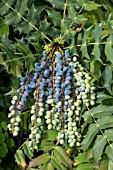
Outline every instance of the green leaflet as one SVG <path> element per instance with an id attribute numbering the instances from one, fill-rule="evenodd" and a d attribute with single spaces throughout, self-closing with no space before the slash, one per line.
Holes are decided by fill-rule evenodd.
<path id="1" fill-rule="evenodd" d="M 105 53 L 107 57 L 108 62 L 109 60 L 113 65 L 113 54 L 112 56 L 113 52 L 113 48 L 112 46 L 113 40 L 113 35 L 111 33 L 110 35 L 107 39 L 107 42 L 105 46 Z"/>
<path id="2" fill-rule="evenodd" d="M 94 48 L 93 53 L 94 51 L 95 60 L 97 60 L 101 62 L 102 62 L 102 61 L 100 57 L 100 53 L 101 55 L 99 45 L 98 43 L 100 42 L 100 37 L 102 30 L 102 24 L 97 24 L 94 30 L 93 29 L 93 33 L 95 40 L 96 44 L 94 44 Z"/>
<path id="3" fill-rule="evenodd" d="M 50 141 L 44 140 L 44 138 L 41 142 L 41 144 L 39 146 L 39 150 L 48 151 L 48 150 L 52 150 L 54 146 L 54 143 Z"/>
<path id="4" fill-rule="evenodd" d="M 47 0 L 48 2 L 52 4 L 54 8 L 60 9 L 64 9 L 64 6 L 65 0 L 59 1 L 61 0 L 55 0 L 57 1 L 51 0 Z"/>
<path id="5" fill-rule="evenodd" d="M 54 167 L 58 170 L 67 170 L 67 167 L 65 165 L 61 164 L 60 160 L 56 157 L 54 156 L 52 156 L 51 159 L 51 161 Z"/>
<path id="6" fill-rule="evenodd" d="M 15 1 L 9 0 L 2 0 L 2 2 L 0 2 L 0 15 L 3 15 L 8 12 L 10 7 L 14 2 Z M 6 3 L 7 3 L 7 4 L 6 5 Z M 10 5 L 7 5 L 8 4 Z"/>
<path id="7" fill-rule="evenodd" d="M 20 51 L 18 52 L 21 52 L 24 58 L 25 62 L 25 67 L 27 68 L 28 72 L 32 71 L 34 69 L 33 65 L 34 67 L 34 63 L 35 59 L 31 51 L 28 46 L 29 45 L 26 45 L 23 41 L 17 44 L 16 45 L 16 49 Z"/>
<path id="8" fill-rule="evenodd" d="M 107 130 L 105 130 L 104 134 L 107 140 L 111 142 L 112 141 L 113 143 L 113 128 Z"/>
<path id="9" fill-rule="evenodd" d="M 87 18 L 82 15 L 77 15 L 74 20 L 74 23 L 80 25 L 78 24 L 83 24 L 86 20 L 87 22 Z"/>
<path id="10" fill-rule="evenodd" d="M 5 34 L 7 38 L 9 34 L 9 27 L 7 25 L 3 24 L 4 19 L 1 17 L 0 18 L 0 36 L 4 35 Z"/>
<path id="11" fill-rule="evenodd" d="M 39 170 L 54 170 L 54 166 L 50 163 L 47 163 L 43 165 Z"/>
<path id="12" fill-rule="evenodd" d="M 112 72 L 113 70 L 111 66 L 106 66 L 105 69 L 103 77 L 104 79 L 104 85 L 103 85 L 108 91 L 112 96 L 113 93 L 111 84 L 112 80 Z"/>
<path id="13" fill-rule="evenodd" d="M 34 29 L 34 25 L 38 24 L 37 23 L 37 21 L 38 11 L 35 7 L 33 3 L 30 9 L 29 7 L 28 14 L 26 16 L 27 23 L 26 21 L 24 21 L 21 23 L 20 24 L 20 25 L 15 28 L 21 32 L 29 33 L 30 31 Z M 37 30 L 38 32 L 38 27 Z"/>
<path id="14" fill-rule="evenodd" d="M 84 163 L 86 164 L 81 164 L 77 166 L 76 170 L 94 170 L 94 165 L 91 163 Z"/>
<path id="15" fill-rule="evenodd" d="M 113 168 L 113 163 L 110 159 L 108 165 L 108 170 L 112 170 Z"/>
<path id="16" fill-rule="evenodd" d="M 50 163 L 48 163 L 47 168 L 46 170 L 54 170 L 54 166 Z"/>
<path id="17" fill-rule="evenodd" d="M 105 152 L 110 160 L 113 162 L 113 144 L 109 145 L 108 145 Z"/>
<path id="18" fill-rule="evenodd" d="M 52 156 L 51 159 L 51 161 L 53 165 L 57 170 L 61 170 L 61 164 L 58 158 L 54 156 Z"/>
<path id="19" fill-rule="evenodd" d="M 45 139 L 49 141 L 55 141 L 57 137 L 58 133 L 58 131 L 56 130 L 47 130 L 44 135 L 44 139 Z"/>
<path id="20" fill-rule="evenodd" d="M 54 153 L 55 155 L 60 161 L 62 163 L 67 167 L 71 169 L 69 170 L 71 170 L 72 166 L 72 161 L 71 160 L 66 153 L 64 149 L 60 146 L 56 146 L 54 149 Z"/>
<path id="21" fill-rule="evenodd" d="M 88 58 L 89 60 L 89 55 L 87 49 L 87 39 L 91 29 L 91 27 L 87 29 L 84 29 L 84 35 L 82 40 L 82 44 L 83 44 L 81 47 L 82 56 Z"/>
<path id="22" fill-rule="evenodd" d="M 83 6 L 85 6 L 84 9 L 88 11 L 97 10 L 95 9 L 99 10 L 96 8 L 101 7 L 101 5 L 96 3 L 93 1 L 89 1 Z"/>
<path id="23" fill-rule="evenodd" d="M 56 26 L 57 26 L 61 24 L 62 17 L 60 12 L 58 12 L 54 10 L 47 10 L 48 16 L 48 18 L 52 19 L 52 21 L 55 27 Z"/>
<path id="24" fill-rule="evenodd" d="M 102 116 L 104 116 L 111 115 L 113 112 L 113 106 L 108 106 L 100 104 L 100 105 L 94 107 L 89 111 L 85 111 L 83 116 L 85 120 L 86 120 L 91 117 L 92 114 L 94 118 L 98 118 Z"/>
<path id="25" fill-rule="evenodd" d="M 113 126 L 113 116 L 106 116 L 102 117 L 98 119 L 97 118 L 96 124 L 90 124 L 89 127 L 88 131 L 84 139 L 83 140 L 82 144 L 83 144 L 84 149 L 88 148 L 92 142 L 94 138 L 99 130 L 109 128 Z M 98 162 L 99 159 L 101 159 L 101 155 L 103 154 L 103 150 L 106 144 L 106 140 L 108 141 L 110 140 L 111 142 L 112 138 L 111 135 L 112 131 L 111 130 L 107 130 L 107 133 L 105 130 L 105 137 L 101 135 L 97 136 L 97 138 L 94 144 L 92 151 L 93 151 L 93 155 L 96 161 Z M 108 149 L 105 150 L 107 150 L 106 153 L 108 150 L 108 156 L 109 154 L 109 149 L 110 151 L 109 147 L 111 146 L 107 146 Z"/>
<path id="26" fill-rule="evenodd" d="M 93 123 L 89 125 L 88 131 L 85 137 L 82 142 L 82 144 L 84 148 L 85 149 L 89 147 L 92 142 L 92 140 L 93 140 L 95 136 L 98 132 L 99 131 L 96 125 L 96 124 Z"/>
<path id="27" fill-rule="evenodd" d="M 23 1 L 21 0 L 19 2 L 18 0 L 15 8 L 14 10 L 16 11 L 13 11 L 6 16 L 4 22 L 9 25 L 13 24 L 17 24 L 20 20 L 21 22 L 21 15 L 22 17 L 27 9 L 27 2 L 28 0 Z M 10 7 L 10 4 L 9 5 Z"/>
<path id="28" fill-rule="evenodd" d="M 106 141 L 106 140 L 103 135 L 98 135 L 95 142 L 93 147 L 92 150 L 93 157 L 95 158 L 96 162 L 98 162 L 100 160 L 103 153 L 104 148 L 107 142 Z"/>
<path id="29" fill-rule="evenodd" d="M 17 150 L 15 154 L 15 157 L 17 164 L 23 168 L 25 168 L 26 164 L 24 155 L 22 150 Z"/>
<path id="30" fill-rule="evenodd" d="M 31 160 L 33 156 L 33 154 L 29 147 L 28 146 L 28 141 L 26 141 L 22 148 L 23 149 L 26 156 Z"/>
<path id="31" fill-rule="evenodd" d="M 82 6 L 83 6 L 85 10 L 90 11 L 95 10 L 102 5 L 96 3 L 93 1 L 81 0 L 77 0 L 77 1 L 81 7 Z"/>
<path id="32" fill-rule="evenodd" d="M 75 20 L 74 19 L 76 16 L 76 11 L 73 5 L 69 4 L 68 7 L 68 18 L 70 18 L 71 20 Z"/>
<path id="33" fill-rule="evenodd" d="M 111 127 L 113 127 L 113 116 L 112 115 L 110 116 L 105 116 L 100 118 L 96 121 L 98 126 L 99 126 L 100 129 L 105 129 Z"/>
<path id="34" fill-rule="evenodd" d="M 113 97 L 104 93 L 104 91 L 102 92 L 97 93 L 97 97 L 96 95 L 97 98 L 96 103 L 101 103 L 105 100 L 108 99 L 112 99 Z"/>
<path id="35" fill-rule="evenodd" d="M 29 162 L 28 170 L 29 170 L 29 168 L 38 166 L 39 165 L 44 164 L 50 160 L 50 155 L 48 153 L 44 153 L 46 154 L 43 154 L 33 159 Z"/>
<path id="36" fill-rule="evenodd" d="M 89 161 L 88 160 L 87 155 L 88 157 L 88 152 L 84 152 L 82 153 L 81 153 L 73 159 L 75 160 L 73 161 L 81 163 Z"/>

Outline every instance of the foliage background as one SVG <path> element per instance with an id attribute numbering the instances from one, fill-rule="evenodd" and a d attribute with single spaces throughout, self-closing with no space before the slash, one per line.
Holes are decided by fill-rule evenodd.
<path id="1" fill-rule="evenodd" d="M 17 162 L 22 170 L 32 159 L 32 154 L 27 147 L 26 143 L 22 144 L 27 138 L 28 133 L 27 126 L 27 121 L 29 116 L 28 112 L 24 112 L 21 126 L 22 131 L 19 137 L 17 138 L 12 137 L 9 133 L 7 129 L 8 118 L 7 118 L 11 97 L 16 94 L 16 90 L 19 86 L 19 77 L 25 74 L 26 70 L 29 72 L 33 69 L 34 62 L 40 60 L 42 51 L 45 45 L 59 37 L 65 41 L 65 46 L 70 48 L 72 55 L 76 55 L 82 63 L 90 72 L 93 76 L 93 81 L 96 86 L 96 91 L 97 97 L 95 106 L 86 110 L 81 114 L 85 121 L 83 128 L 83 138 L 82 147 L 78 150 L 82 153 L 80 154 L 75 146 L 72 151 L 68 156 L 64 153 L 68 146 L 63 146 L 60 148 L 66 159 L 62 160 L 63 169 L 90 170 L 96 169 L 103 170 L 112 170 L 113 168 L 113 110 L 113 30 L 113 0 L 100 0 L 96 1 L 88 0 L 45 0 L 41 1 L 31 0 L 0 0 L 0 79 L 0 170 L 6 169 L 7 170 L 15 169 L 16 170 L 21 169 L 17 166 Z M 51 169 L 55 167 L 58 169 L 60 162 L 56 165 L 46 164 L 46 158 L 49 159 L 47 148 L 48 146 L 51 152 L 51 146 L 55 147 L 54 150 L 60 149 L 54 146 L 55 132 L 50 132 L 43 139 L 39 150 L 33 157 L 37 157 L 36 162 L 40 160 L 40 155 L 44 156 L 44 160 L 42 163 L 45 168 Z M 36 169 L 40 169 L 41 163 L 38 164 L 34 163 L 34 168 L 30 168 L 31 170 Z M 70 161 L 69 165 L 66 165 L 66 160 Z M 73 168 L 69 167 L 73 164 Z M 49 139 L 53 136 L 52 140 Z M 28 102 L 32 104 L 32 101 Z"/>

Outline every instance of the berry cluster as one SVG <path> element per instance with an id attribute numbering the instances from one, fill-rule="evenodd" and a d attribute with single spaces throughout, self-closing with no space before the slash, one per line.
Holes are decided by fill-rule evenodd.
<path id="1" fill-rule="evenodd" d="M 26 74 L 26 76 L 20 78 L 21 84 L 20 82 L 21 87 L 16 91 L 20 94 L 18 96 L 14 96 L 12 101 L 12 105 L 9 110 L 11 111 L 8 116 L 10 118 L 10 124 L 8 124 L 8 129 L 12 132 L 14 136 L 18 136 L 19 127 L 19 123 L 21 120 L 21 112 L 23 107 L 26 103 L 29 93 L 33 92 L 34 97 L 35 101 L 34 105 L 31 107 L 31 123 L 30 125 L 31 133 L 29 136 L 29 145 L 30 149 L 37 149 L 37 146 L 41 138 L 41 134 L 47 130 L 54 129 L 58 131 L 57 139 L 61 144 L 68 143 L 72 147 L 75 145 L 80 147 L 81 136 L 82 138 L 80 126 L 81 127 L 80 121 L 81 115 L 81 110 L 83 105 L 87 106 L 94 105 L 95 95 L 94 91 L 95 87 L 91 83 L 92 78 L 85 68 L 78 62 L 76 57 L 71 58 L 68 48 L 64 52 L 60 47 L 56 46 L 58 47 L 53 47 L 48 53 L 45 49 L 43 52 L 43 56 L 40 62 L 35 64 L 35 70 L 30 75 Z"/>

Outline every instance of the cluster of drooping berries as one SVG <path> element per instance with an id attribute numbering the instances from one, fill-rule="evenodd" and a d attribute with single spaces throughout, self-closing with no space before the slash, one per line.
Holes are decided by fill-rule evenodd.
<path id="1" fill-rule="evenodd" d="M 33 72 L 29 75 L 28 74 L 24 77 L 20 77 L 21 84 L 20 82 L 21 87 L 16 91 L 20 94 L 18 96 L 14 96 L 12 101 L 12 105 L 9 110 L 11 111 L 7 117 L 11 118 L 8 126 L 9 130 L 13 133 L 14 137 L 18 135 L 19 127 L 19 123 L 21 120 L 21 112 L 27 101 L 27 97 L 29 96 L 29 93 L 33 92 L 34 97 L 35 101 L 34 105 L 31 107 L 31 121 L 30 125 L 31 133 L 29 136 L 29 145 L 30 149 L 37 149 L 37 146 L 41 138 L 41 134 L 47 130 L 54 129 L 58 131 L 57 139 L 61 144 L 68 143 L 71 147 L 76 146 L 80 146 L 81 136 L 82 138 L 80 126 L 81 127 L 80 121 L 82 105 L 86 105 L 84 106 L 88 107 L 93 104 L 94 106 L 95 94 L 94 92 L 95 88 L 91 83 L 92 76 L 88 73 L 86 69 L 80 64 L 76 57 L 71 58 L 68 48 L 64 52 L 59 46 L 52 48 L 49 52 L 45 50 L 43 52 L 43 56 L 40 62 L 34 64 L 35 68 Z"/>

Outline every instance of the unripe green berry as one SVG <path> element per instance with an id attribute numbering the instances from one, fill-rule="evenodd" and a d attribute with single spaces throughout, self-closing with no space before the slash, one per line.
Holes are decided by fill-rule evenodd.
<path id="1" fill-rule="evenodd" d="M 18 131 L 14 131 L 13 134 L 13 136 L 18 136 Z"/>
<path id="2" fill-rule="evenodd" d="M 21 122 L 21 118 L 18 116 L 17 115 L 16 120 L 17 122 Z"/>
<path id="3" fill-rule="evenodd" d="M 62 138 L 60 141 L 60 144 L 64 144 L 64 140 Z"/>
<path id="4" fill-rule="evenodd" d="M 70 138 L 73 139 L 76 137 L 73 135 L 72 134 Z"/>
<path id="5" fill-rule="evenodd" d="M 68 129 L 70 131 L 72 131 L 72 126 L 69 126 Z"/>
<path id="6" fill-rule="evenodd" d="M 64 136 L 64 134 L 60 134 L 60 138 L 63 138 Z"/>
<path id="7" fill-rule="evenodd" d="M 76 117 L 76 121 L 79 121 L 79 117 Z"/>
<path id="8" fill-rule="evenodd" d="M 38 133 L 37 135 L 36 133 L 36 139 L 40 139 L 41 137 L 42 136 Z"/>
<path id="9" fill-rule="evenodd" d="M 31 147 L 32 145 L 32 141 L 29 141 L 28 146 Z"/>
<path id="10" fill-rule="evenodd" d="M 52 120 L 52 124 L 55 125 L 57 124 L 56 120 Z"/>
<path id="11" fill-rule="evenodd" d="M 77 58 L 75 57 L 73 57 L 73 61 L 76 62 L 77 60 Z"/>
<path id="12" fill-rule="evenodd" d="M 93 85 L 91 88 L 92 91 L 96 89 Z"/>
<path id="13" fill-rule="evenodd" d="M 12 110 L 11 113 L 11 115 L 14 115 L 15 114 L 15 110 Z"/>
<path id="14" fill-rule="evenodd" d="M 35 110 L 36 106 L 34 105 L 32 105 L 32 110 Z"/>
<path id="15" fill-rule="evenodd" d="M 72 122 L 68 122 L 68 126 L 72 126 Z"/>
<path id="16" fill-rule="evenodd" d="M 11 128 L 11 124 L 8 124 L 7 127 L 10 128 Z"/>
<path id="17" fill-rule="evenodd" d="M 18 96 L 13 96 L 13 100 L 17 100 L 18 98 Z"/>
<path id="18" fill-rule="evenodd" d="M 40 108 L 40 111 L 43 112 L 44 112 L 44 108 Z"/>
<path id="19" fill-rule="evenodd" d="M 74 104 L 73 106 L 72 104 L 71 109 L 74 110 L 75 108 Z"/>
<path id="20" fill-rule="evenodd" d="M 31 121 L 37 120 L 36 119 L 36 115 L 32 115 L 31 117 Z"/>
<path id="21" fill-rule="evenodd" d="M 52 125 L 50 123 L 48 126 L 49 131 L 51 128 L 52 130 Z"/>
<path id="22" fill-rule="evenodd" d="M 11 118 L 12 116 L 12 114 L 10 112 L 8 115 L 8 118 Z"/>
<path id="23" fill-rule="evenodd" d="M 77 136 L 80 134 L 76 131 L 75 134 Z"/>
<path id="24" fill-rule="evenodd" d="M 74 104 L 76 107 L 80 105 L 79 102 L 74 102 Z"/>
<path id="25" fill-rule="evenodd" d="M 14 129 L 15 131 L 19 131 L 21 129 L 19 127 L 15 127 Z"/>
<path id="26" fill-rule="evenodd" d="M 77 126 L 73 127 L 73 131 L 77 131 L 77 127 L 75 127 Z"/>
<path id="27" fill-rule="evenodd" d="M 90 102 L 91 105 L 94 105 L 95 103 L 92 99 Z"/>
<path id="28" fill-rule="evenodd" d="M 79 141 L 78 143 L 77 141 L 76 146 L 78 146 L 79 148 L 80 145 Z"/>
<path id="29" fill-rule="evenodd" d="M 84 67 L 80 67 L 80 70 L 83 71 L 84 69 Z"/>
<path id="30" fill-rule="evenodd" d="M 73 127 L 76 126 L 76 122 L 73 122 L 72 125 Z"/>
<path id="31" fill-rule="evenodd" d="M 78 75 L 81 76 L 83 75 L 82 72 L 78 72 Z"/>
<path id="32" fill-rule="evenodd" d="M 35 112 L 35 110 L 33 108 L 31 111 L 31 114 L 34 114 Z"/>
<path id="33" fill-rule="evenodd" d="M 47 119 L 46 122 L 48 124 L 52 123 L 51 122 L 51 119 Z"/>
<path id="34" fill-rule="evenodd" d="M 72 116 L 73 115 L 73 111 L 71 109 L 68 113 L 68 116 Z"/>
<path id="35" fill-rule="evenodd" d="M 11 118 L 10 122 L 13 123 L 15 122 L 15 118 Z"/>
<path id="36" fill-rule="evenodd" d="M 76 110 L 75 113 L 78 117 L 79 114 L 79 110 Z"/>
<path id="37" fill-rule="evenodd" d="M 37 134 L 37 131 L 39 130 L 35 129 L 31 132 L 34 134 Z"/>
<path id="38" fill-rule="evenodd" d="M 95 100 L 95 95 L 92 95 L 90 96 L 91 100 Z"/>
<path id="39" fill-rule="evenodd" d="M 42 122 L 41 118 L 37 118 L 37 123 L 41 124 L 40 123 Z"/>
<path id="40" fill-rule="evenodd" d="M 74 143 L 72 141 L 69 145 L 71 146 L 69 147 L 73 147 L 74 145 Z"/>
<path id="41" fill-rule="evenodd" d="M 41 111 L 39 111 L 38 114 L 39 116 L 43 116 L 43 112 Z"/>
<path id="42" fill-rule="evenodd" d="M 42 102 L 38 102 L 39 107 L 43 107 L 43 103 Z"/>

